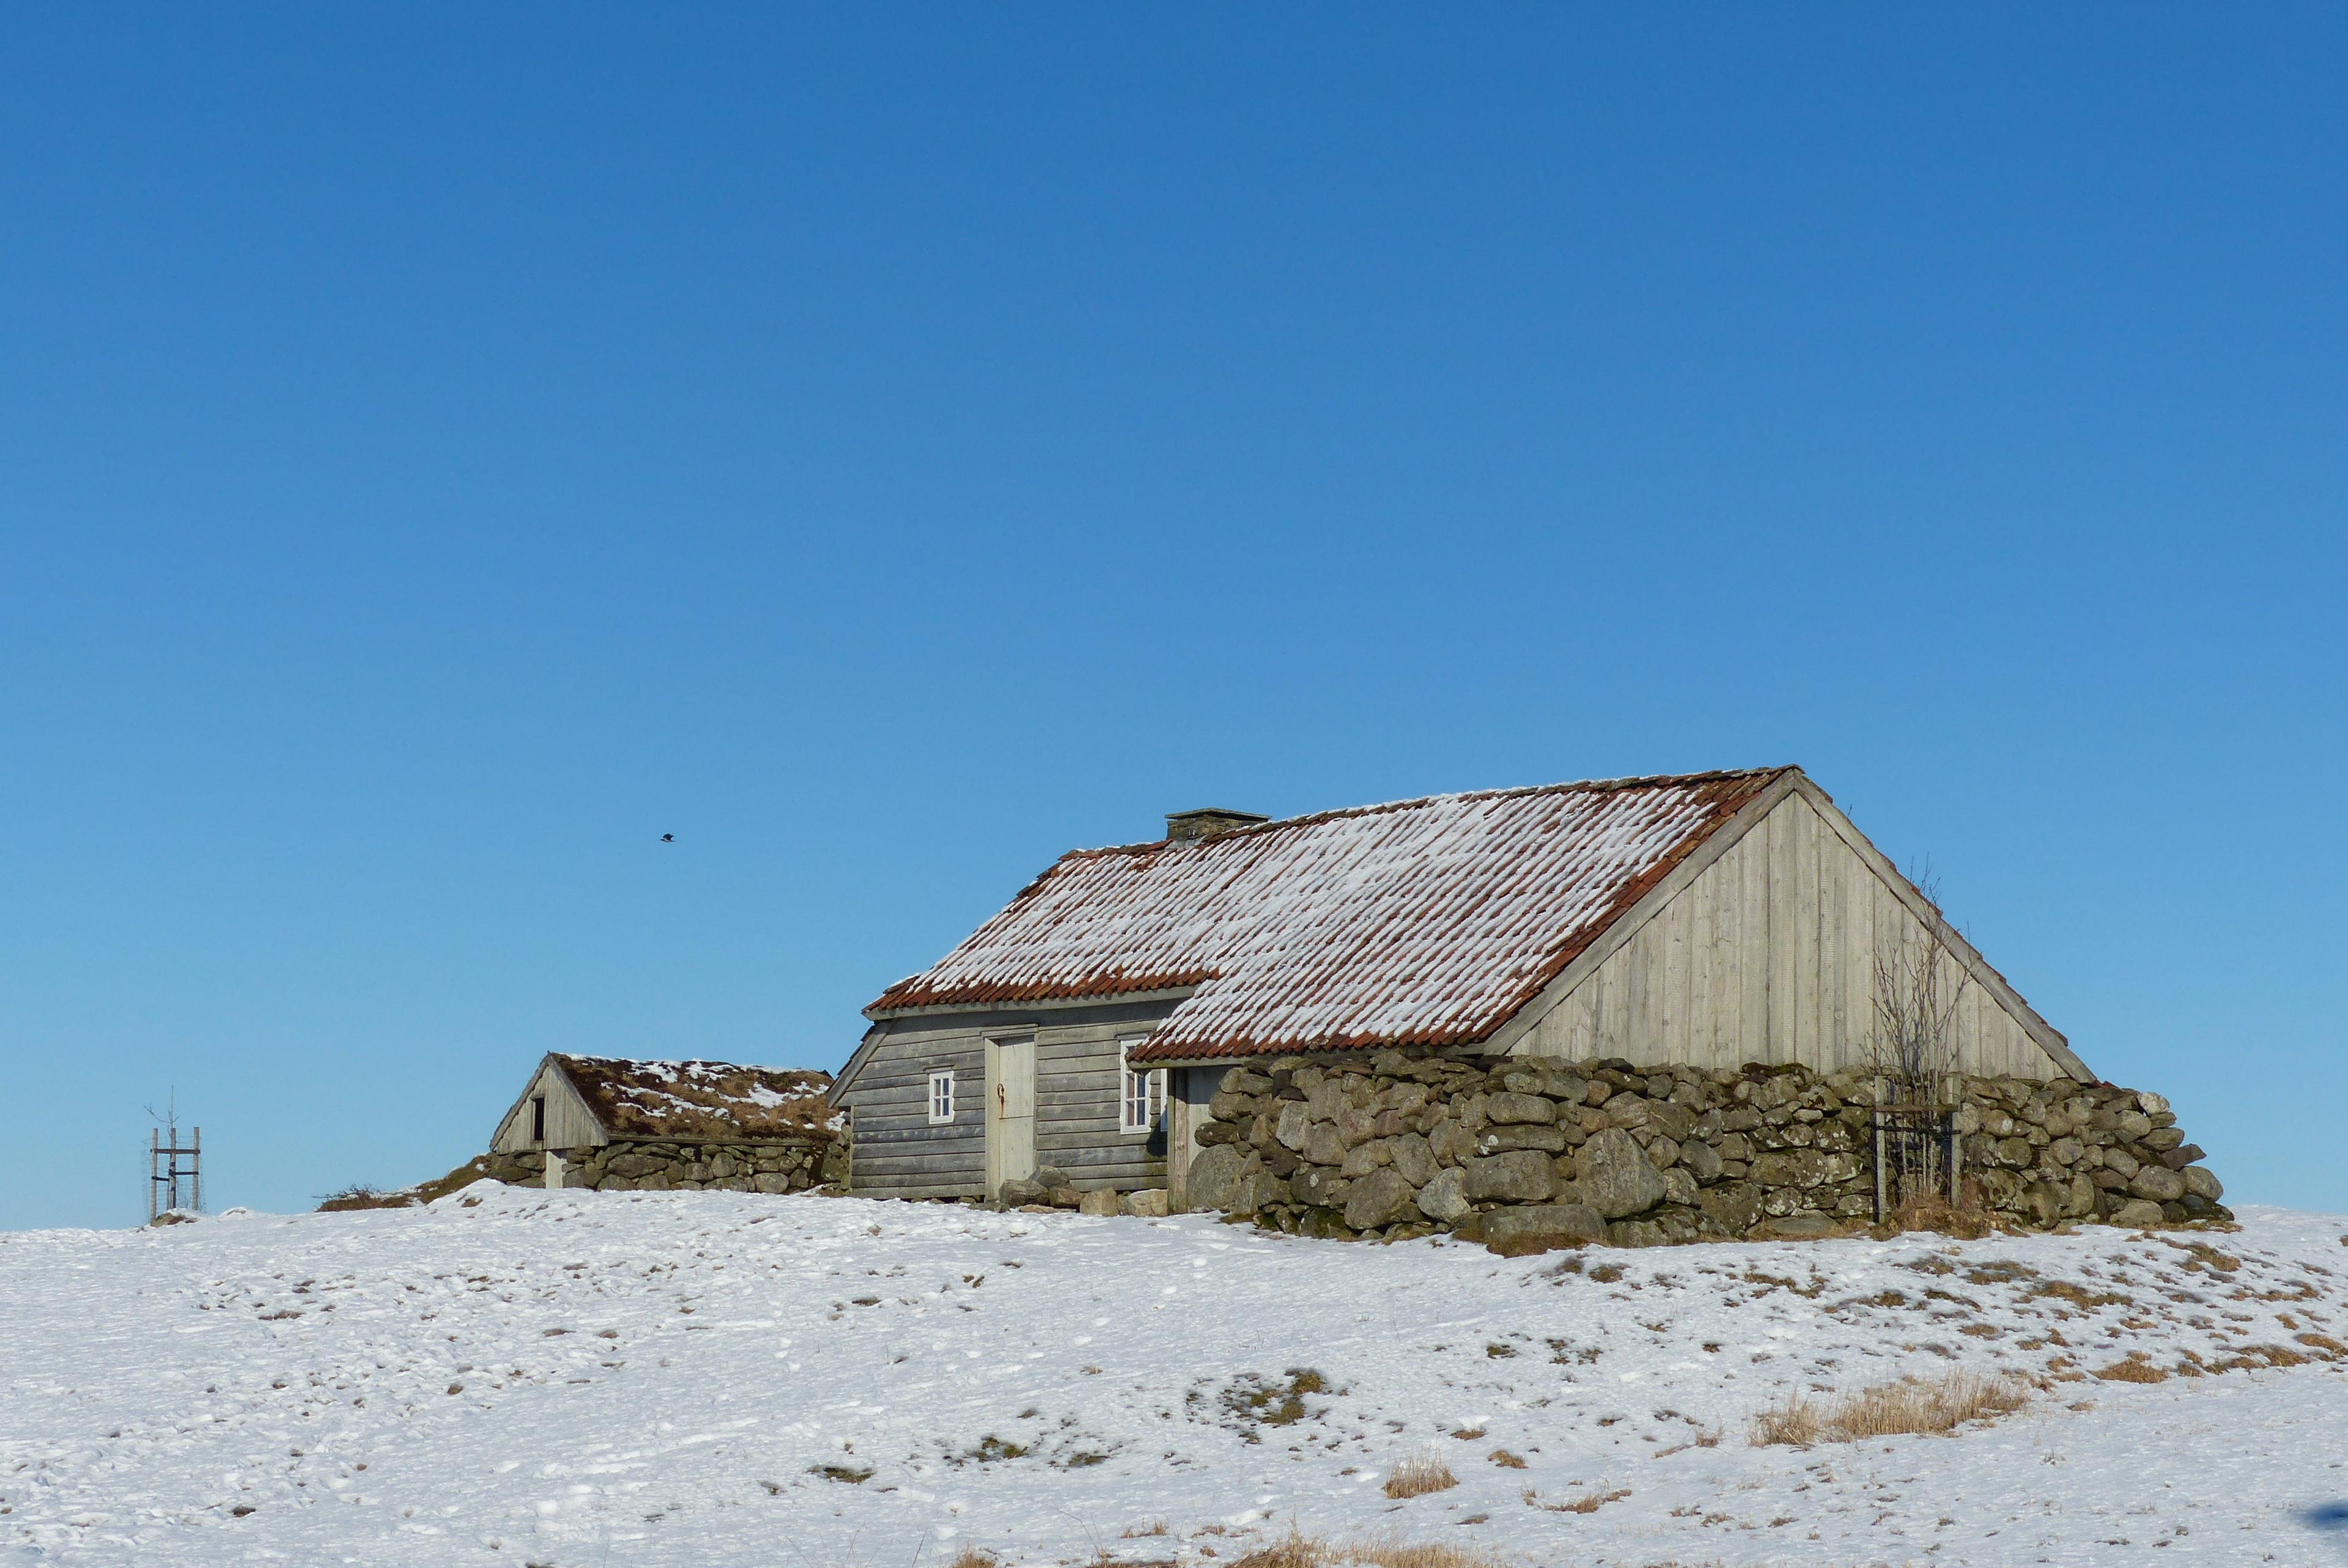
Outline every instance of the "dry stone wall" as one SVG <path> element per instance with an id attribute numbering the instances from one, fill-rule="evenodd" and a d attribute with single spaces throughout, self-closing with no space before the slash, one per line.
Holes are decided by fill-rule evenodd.
<path id="1" fill-rule="evenodd" d="M 1446 1230 L 1511 1253 L 1585 1241 L 1639 1246 L 1707 1238 L 1818 1235 L 1875 1217 L 1872 1076 L 1755 1064 L 1735 1072 L 1633 1065 L 1623 1060 L 1452 1059 L 1385 1050 L 1355 1061 L 1282 1058 L 1227 1071 L 1200 1132 L 1188 1178 L 1189 1204 L 1302 1235 L 1399 1238 Z M 1956 1112 L 1966 1202 L 2035 1229 L 2081 1220 L 2145 1226 L 2227 1218 L 2220 1187 L 2160 1096 L 2105 1084 L 1967 1078 Z"/>
<path id="2" fill-rule="evenodd" d="M 604 1190 L 640 1191 L 708 1190 L 787 1194 L 847 1179 L 847 1152 L 843 1143 L 829 1141 L 748 1142 L 731 1143 L 651 1141 L 621 1141 L 579 1151 L 556 1151 L 565 1158 L 563 1186 Z M 543 1185 L 546 1165 L 542 1153 L 491 1153 L 489 1174 L 515 1184 Z"/>

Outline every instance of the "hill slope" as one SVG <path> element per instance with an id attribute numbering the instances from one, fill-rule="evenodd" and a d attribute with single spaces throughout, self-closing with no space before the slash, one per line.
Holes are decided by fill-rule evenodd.
<path id="1" fill-rule="evenodd" d="M 1508 1260 L 1439 1241 L 1380 1247 L 1278 1238 L 1193 1217 L 1157 1223 L 800 1197 L 551 1193 L 479 1186 L 424 1209 L 291 1217 L 234 1214 L 162 1231 L 0 1235 L 0 1563 L 887 1565 L 942 1563 L 972 1542 L 1020 1561 L 1239 1557 L 1251 1532 L 1392 1531 L 1547 1563 L 2106 1563 L 2164 1542 L 2163 1563 L 2308 1562 L 2348 1554 L 2348 1221 L 2252 1210 L 2240 1234 L 2185 1240 L 2091 1228 L 2074 1237 L 1717 1245 Z M 2056 1378 L 2022 1413 L 1952 1436 L 1753 1448 L 1746 1423 L 1797 1389 L 1849 1389 L 1960 1367 Z M 1381 1491 L 1390 1465 L 1434 1451 L 1460 1484 L 1397 1503 Z M 2229 1369 L 2148 1383 L 2080 1377 L 2134 1364 Z"/>

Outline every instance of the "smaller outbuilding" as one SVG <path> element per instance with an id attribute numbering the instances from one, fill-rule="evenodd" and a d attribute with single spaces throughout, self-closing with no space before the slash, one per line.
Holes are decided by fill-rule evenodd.
<path id="1" fill-rule="evenodd" d="M 704 1061 L 651 1061 L 549 1053 L 495 1131 L 489 1156 L 489 1175 L 509 1183 L 615 1190 L 716 1190 L 787 1193 L 847 1181 L 849 1153 L 842 1116 L 829 1102 L 831 1076 L 819 1071 L 778 1069 Z"/>

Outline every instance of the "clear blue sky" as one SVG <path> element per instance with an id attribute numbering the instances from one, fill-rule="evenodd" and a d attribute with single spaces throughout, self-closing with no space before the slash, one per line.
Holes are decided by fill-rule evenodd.
<path id="1" fill-rule="evenodd" d="M 2104 1075 L 2168 1092 L 2235 1197 L 2348 1210 L 2341 1146 L 2348 854 L 2330 802 L 2343 771 L 2348 439 L 2348 18 L 2337 7 L 562 7 L 25 8 L 0 19 L 0 1226 L 141 1219 L 145 1105 L 171 1091 L 206 1133 L 214 1203 L 293 1208 L 347 1182 L 406 1183 L 469 1157 L 547 1049 L 839 1064 L 884 984 L 931 961 L 1066 847 L 1154 837 L 1164 811 L 1214 803 L 1282 815 L 1449 789 L 1800 762 L 1896 860 L 1936 865 L 1952 916 Z"/>

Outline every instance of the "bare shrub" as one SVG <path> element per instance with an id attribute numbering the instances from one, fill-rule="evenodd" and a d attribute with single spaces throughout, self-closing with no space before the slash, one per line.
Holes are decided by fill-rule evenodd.
<path id="1" fill-rule="evenodd" d="M 1383 1488 L 1385 1494 L 1391 1499 L 1401 1500 L 1450 1489 L 1457 1484 L 1457 1479 L 1439 1455 L 1427 1453 L 1406 1458 L 1395 1464 L 1389 1473 Z"/>
<path id="2" fill-rule="evenodd" d="M 1753 1417 L 1749 1433 L 1754 1446 L 1804 1445 L 1819 1440 L 1853 1441 L 1890 1436 L 1947 1433 L 1971 1421 L 1988 1419 L 2020 1409 L 2027 1400 L 2027 1391 L 2014 1380 L 1958 1370 L 1931 1379 L 1909 1379 L 1869 1387 L 1842 1397 L 1821 1409 L 1797 1389 L 1783 1405 Z"/>

